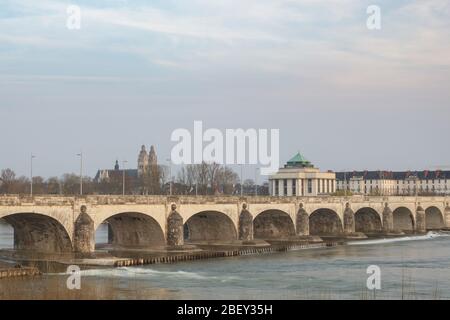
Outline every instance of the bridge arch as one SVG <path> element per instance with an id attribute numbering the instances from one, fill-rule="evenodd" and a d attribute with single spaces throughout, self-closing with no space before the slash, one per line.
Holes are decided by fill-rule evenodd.
<path id="1" fill-rule="evenodd" d="M 370 207 L 363 207 L 355 212 L 355 231 L 358 232 L 368 233 L 381 232 L 382 230 L 382 221 L 379 213 L 374 209 Z"/>
<path id="2" fill-rule="evenodd" d="M 415 227 L 415 223 L 414 216 L 411 210 L 405 207 L 401 206 L 400 206 L 393 211 L 393 226 L 394 230 L 410 232 L 414 231 Z"/>
<path id="3" fill-rule="evenodd" d="M 228 215 L 222 212 L 216 211 L 201 211 L 191 216 L 184 224 L 184 238 L 186 242 L 205 241 L 228 241 L 237 240 L 237 231 L 234 223 Z"/>
<path id="4" fill-rule="evenodd" d="M 5 215 L 2 217 L 5 222 L 12 226 L 14 233 L 14 249 L 18 250 L 39 252 L 48 253 L 64 253 L 72 251 L 72 241 L 68 231 L 65 226 L 56 219 L 48 215 L 42 213 L 26 212 L 14 213 Z"/>
<path id="5" fill-rule="evenodd" d="M 427 230 L 434 229 L 440 229 L 445 227 L 444 218 L 443 214 L 439 208 L 435 206 L 429 206 L 425 211 L 425 225 Z"/>
<path id="6" fill-rule="evenodd" d="M 339 235 L 343 233 L 343 227 L 341 219 L 337 213 L 333 210 L 326 208 L 321 208 L 312 212 L 309 218 L 309 229 L 311 235 Z"/>
<path id="7" fill-rule="evenodd" d="M 253 220 L 254 239 L 272 239 L 274 238 L 279 239 L 287 238 L 295 235 L 295 227 L 294 222 L 289 214 L 281 210 L 275 209 L 268 209 L 258 214 Z"/>
<path id="8" fill-rule="evenodd" d="M 124 247 L 160 247 L 165 245 L 165 236 L 162 228 L 158 221 L 151 216 L 140 212 L 122 212 L 111 215 L 102 222 L 108 224 L 108 232 L 113 234 L 108 234 L 108 238 L 113 246 Z"/>

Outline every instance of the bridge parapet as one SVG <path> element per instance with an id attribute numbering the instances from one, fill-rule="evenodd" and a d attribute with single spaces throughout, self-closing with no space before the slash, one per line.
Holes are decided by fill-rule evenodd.
<path id="1" fill-rule="evenodd" d="M 262 196 L 231 196 L 215 195 L 183 196 L 147 195 L 98 195 L 76 196 L 48 195 L 38 195 L 31 197 L 28 195 L 0 195 L 0 205 L 17 205 L 29 203 L 40 205 L 65 205 L 79 202 L 83 202 L 94 205 L 117 204 L 158 204 L 176 202 L 187 204 L 220 203 L 237 203 L 241 202 L 256 203 L 269 203 L 273 204 L 280 203 L 294 203 L 298 202 L 311 203 L 341 203 L 345 202 L 356 203 L 362 202 L 367 203 L 393 202 L 416 203 L 416 202 L 427 203 L 432 202 L 444 204 L 450 199 L 442 196 L 425 197 L 405 196 L 364 196 L 356 195 L 344 197 L 332 196 L 304 197 L 284 197 Z"/>

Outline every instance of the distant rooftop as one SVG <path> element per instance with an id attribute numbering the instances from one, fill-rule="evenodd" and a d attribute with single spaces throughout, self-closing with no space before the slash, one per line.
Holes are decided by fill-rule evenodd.
<path id="1" fill-rule="evenodd" d="M 422 180 L 431 179 L 429 180 L 440 179 L 450 179 L 450 171 L 438 170 L 431 171 L 427 170 L 419 171 L 385 171 L 380 170 L 376 171 L 362 171 L 336 172 L 336 180 L 349 180 L 355 177 L 360 177 L 366 180 L 390 179 L 391 180 L 404 180 L 410 178 L 416 178 Z"/>

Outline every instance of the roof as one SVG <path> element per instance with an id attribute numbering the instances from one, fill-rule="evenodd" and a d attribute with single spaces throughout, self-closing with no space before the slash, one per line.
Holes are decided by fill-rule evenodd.
<path id="1" fill-rule="evenodd" d="M 397 180 L 404 180 L 410 177 L 415 178 L 417 177 L 418 179 L 423 180 L 430 179 L 428 180 L 441 179 L 450 179 L 450 171 L 437 170 L 433 171 L 423 170 L 425 171 L 395 171 L 397 172 L 380 170 L 378 171 L 362 171 L 340 172 L 336 172 L 336 180 L 342 180 L 346 179 L 348 180 L 354 177 L 361 177 L 366 180 L 376 180 L 380 179 Z"/>
<path id="2" fill-rule="evenodd" d="M 299 152 L 293 156 L 287 163 L 285 166 L 285 168 L 292 167 L 313 167 L 313 164 L 309 161 Z"/>
<path id="3" fill-rule="evenodd" d="M 107 170 L 98 170 L 98 171 L 94 179 L 95 181 L 99 181 L 101 173 L 102 172 L 108 172 L 108 177 L 111 179 L 118 178 L 122 178 L 123 176 L 123 170 L 105 169 Z M 138 170 L 136 169 L 126 169 L 125 172 L 126 177 L 137 179 L 138 177 Z"/>

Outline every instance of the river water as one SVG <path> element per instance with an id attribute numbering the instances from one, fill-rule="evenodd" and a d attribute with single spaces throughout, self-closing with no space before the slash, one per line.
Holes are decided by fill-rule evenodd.
<path id="1" fill-rule="evenodd" d="M 37 298 L 134 299 L 344 299 L 450 299 L 450 235 L 443 233 L 394 239 L 357 241 L 345 246 L 315 249 L 306 249 L 295 251 L 186 262 L 168 265 L 157 265 L 111 269 L 86 270 L 81 272 L 81 290 L 68 290 L 66 286 L 67 275 L 59 274 L 49 274 L 42 277 L 0 281 L 0 298 L 16 298 L 33 299 Z M 366 283 L 368 276 L 366 272 L 369 265 L 378 265 L 381 271 L 381 289 L 373 291 L 367 290 Z M 12 229 L 0 224 L 0 247 L 11 246 Z"/>

